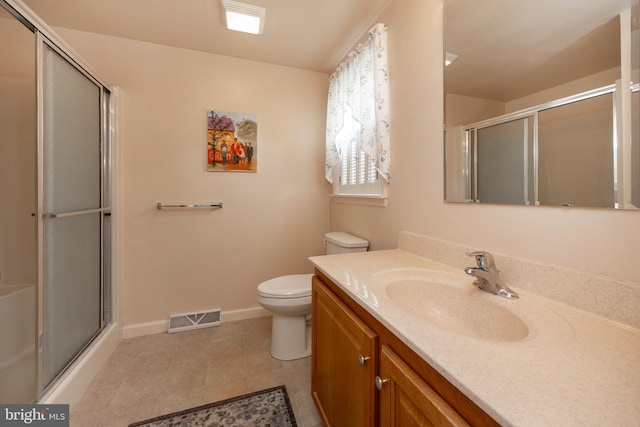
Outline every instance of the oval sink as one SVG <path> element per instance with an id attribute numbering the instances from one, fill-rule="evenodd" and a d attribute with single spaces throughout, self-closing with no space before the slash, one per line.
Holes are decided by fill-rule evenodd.
<path id="1" fill-rule="evenodd" d="M 419 273 L 414 271 L 404 274 L 396 272 L 387 276 L 386 293 L 389 299 L 399 308 L 435 326 L 457 333 L 480 339 L 503 342 L 510 342 L 525 339 L 529 334 L 529 328 L 518 316 L 494 300 L 502 297 L 482 292 L 471 284 L 471 280 L 457 274 L 432 271 Z M 503 300 L 502 304 L 513 304 L 518 302 L 511 300 Z"/>

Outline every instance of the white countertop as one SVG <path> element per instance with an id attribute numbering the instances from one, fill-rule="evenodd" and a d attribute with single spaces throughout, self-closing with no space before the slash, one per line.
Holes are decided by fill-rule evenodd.
<path id="1" fill-rule="evenodd" d="M 579 309 L 527 292 L 511 282 L 510 287 L 520 295 L 519 299 L 511 300 L 481 291 L 472 285 L 473 279 L 459 270 L 400 249 L 311 257 L 312 263 L 447 379 L 502 425 L 525 426 L 640 426 L 640 331 Z M 400 308 L 387 295 L 385 282 L 378 279 L 384 276 L 388 279 L 403 269 L 435 270 L 433 276 L 454 277 L 463 285 L 468 283 L 470 298 L 461 299 L 461 305 L 477 298 L 487 298 L 519 317 L 528 326 L 528 335 L 521 340 L 505 342 L 477 338 L 437 326 Z"/>

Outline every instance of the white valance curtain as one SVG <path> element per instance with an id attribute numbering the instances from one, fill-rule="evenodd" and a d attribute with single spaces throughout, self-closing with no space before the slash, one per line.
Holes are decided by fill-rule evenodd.
<path id="1" fill-rule="evenodd" d="M 360 124 L 360 139 L 361 149 L 374 161 L 379 175 L 388 183 L 390 178 L 389 168 L 390 164 L 390 117 L 387 42 L 387 27 L 383 24 L 377 24 L 370 30 L 366 41 L 356 47 L 330 77 L 327 111 L 326 140 L 326 179 L 333 184 L 336 165 L 340 163 L 340 156 L 336 141 L 336 136 L 344 126 L 345 112 L 350 110 L 353 120 Z"/>

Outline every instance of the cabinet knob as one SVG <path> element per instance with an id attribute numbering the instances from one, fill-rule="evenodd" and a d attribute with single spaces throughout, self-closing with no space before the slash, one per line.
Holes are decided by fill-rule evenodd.
<path id="1" fill-rule="evenodd" d="M 381 391 L 383 387 L 389 380 L 387 379 L 383 379 L 378 376 L 376 376 L 374 381 L 375 383 L 376 388 L 380 391 Z"/>
<path id="2" fill-rule="evenodd" d="M 367 356 L 359 355 L 358 358 L 358 362 L 360 366 L 365 366 L 365 365 L 370 358 L 371 357 Z"/>

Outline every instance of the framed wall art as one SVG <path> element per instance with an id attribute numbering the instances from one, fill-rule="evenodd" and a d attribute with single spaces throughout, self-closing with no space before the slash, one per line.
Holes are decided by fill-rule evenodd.
<path id="1" fill-rule="evenodd" d="M 207 170 L 213 172 L 224 172 L 228 171 L 241 172 L 257 172 L 257 151 L 258 147 L 257 130 L 257 116 L 252 114 L 218 111 L 210 110 L 207 114 Z"/>

